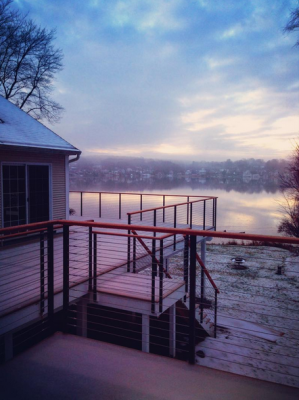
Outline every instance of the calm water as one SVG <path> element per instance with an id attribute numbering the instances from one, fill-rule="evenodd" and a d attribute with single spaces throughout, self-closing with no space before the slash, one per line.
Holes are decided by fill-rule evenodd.
<path id="1" fill-rule="evenodd" d="M 226 230 L 229 232 L 241 232 L 263 234 L 277 235 L 277 227 L 281 218 L 280 205 L 283 201 L 281 192 L 275 187 L 266 188 L 254 186 L 238 186 L 233 188 L 228 186 L 215 188 L 211 186 L 188 184 L 175 185 L 176 187 L 165 186 L 152 184 L 145 185 L 144 182 L 139 184 L 134 183 L 133 188 L 118 182 L 109 183 L 105 182 L 84 188 L 73 187 L 73 190 L 108 191 L 135 192 L 147 193 L 172 194 L 210 196 L 214 196 L 218 197 L 217 215 L 217 230 Z"/>
<path id="2" fill-rule="evenodd" d="M 217 204 L 217 230 L 226 230 L 229 232 L 241 232 L 263 234 L 277 235 L 277 227 L 282 216 L 279 203 L 282 203 L 282 194 L 278 190 L 274 193 L 268 193 L 264 191 L 257 193 L 240 192 L 233 190 L 228 191 L 221 189 L 204 188 L 192 190 L 186 186 L 186 187 L 174 190 L 168 190 L 166 194 L 210 195 L 218 197 Z M 154 192 L 161 193 L 159 191 Z"/>

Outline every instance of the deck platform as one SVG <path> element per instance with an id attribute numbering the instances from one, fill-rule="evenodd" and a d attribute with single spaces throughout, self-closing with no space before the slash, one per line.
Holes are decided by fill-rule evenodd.
<path id="1" fill-rule="evenodd" d="M 136 273 L 127 273 L 127 238 L 123 237 L 103 235 L 99 234 L 97 244 L 98 253 L 97 272 L 97 290 L 96 303 L 129 311 L 141 312 L 146 315 L 153 315 L 151 277 L 150 275 L 140 274 L 138 272 L 150 267 L 152 262 L 152 257 L 140 246 L 136 261 Z M 40 306 L 41 297 L 40 278 L 40 254 L 39 241 L 37 237 L 24 243 L 17 242 L 10 247 L 2 247 L 0 255 L 0 277 L 5 280 L 5 290 L 1 292 L 0 299 L 1 334 L 43 316 Z M 88 254 L 88 228 L 70 227 L 70 301 L 74 302 L 89 293 L 88 279 L 89 275 Z M 159 294 L 161 290 L 158 276 L 155 280 L 155 306 L 154 315 L 159 315 L 185 296 L 185 284 L 183 278 L 177 279 L 163 279 L 162 291 L 163 295 L 163 306 L 159 305 Z M 63 286 L 62 255 L 62 234 L 58 232 L 54 238 L 54 305 L 55 311 L 61 309 L 63 300 L 62 291 Z M 178 235 L 165 240 L 164 256 L 165 262 L 173 253 L 183 250 L 183 238 Z M 44 316 L 47 311 L 47 284 L 46 273 L 45 281 Z M 144 243 L 151 249 L 151 239 L 144 239 Z M 108 232 L 113 230 L 100 228 L 96 230 Z M 45 244 L 45 264 L 46 260 L 46 242 Z M 128 233 L 123 230 L 118 233 Z M 150 235 L 144 232 L 145 237 Z M 142 231 L 137 233 L 142 235 Z"/>

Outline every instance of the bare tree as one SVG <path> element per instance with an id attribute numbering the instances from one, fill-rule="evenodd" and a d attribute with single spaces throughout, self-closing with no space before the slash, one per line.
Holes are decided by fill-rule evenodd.
<path id="1" fill-rule="evenodd" d="M 298 7 L 291 12 L 290 19 L 286 25 L 284 29 L 285 32 L 288 32 L 299 31 L 299 4 Z M 295 45 L 299 46 L 299 37 Z"/>
<path id="2" fill-rule="evenodd" d="M 4 97 L 12 102 L 29 114 L 38 120 L 45 119 L 52 123 L 57 122 L 59 119 L 63 108 L 49 97 L 53 89 L 53 82 L 55 74 L 62 69 L 62 50 L 54 48 L 53 43 L 55 36 L 55 30 L 47 30 L 38 26 L 30 19 L 11 8 L 12 0 L 0 0 L 0 94 Z"/>
<path id="3" fill-rule="evenodd" d="M 286 198 L 285 201 L 286 201 L 285 205 L 282 206 L 285 215 L 281 221 L 278 227 L 278 232 L 286 234 L 288 236 L 293 236 L 299 238 L 299 202 L 290 202 L 290 200 Z"/>
<path id="4" fill-rule="evenodd" d="M 287 234 L 288 236 L 292 236 L 299 237 L 299 144 L 296 142 L 292 158 L 290 164 L 285 173 L 281 178 L 281 187 L 283 191 L 285 200 L 284 204 L 282 205 L 282 209 L 284 216 L 280 223 L 278 227 L 278 232 Z"/>

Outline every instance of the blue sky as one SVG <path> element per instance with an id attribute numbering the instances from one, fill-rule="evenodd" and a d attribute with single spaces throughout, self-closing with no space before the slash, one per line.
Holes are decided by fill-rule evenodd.
<path id="1" fill-rule="evenodd" d="M 87 154 L 108 154 L 184 160 L 219 160 L 247 158 L 281 158 L 289 155 L 299 134 L 299 47 L 295 47 L 296 33 L 284 34 L 283 30 L 292 9 L 299 5 L 296 0 L 65 0 L 15 0 L 16 5 L 42 26 L 57 29 L 56 45 L 64 51 L 64 69 L 57 77 L 53 97 L 66 108 L 61 122 L 51 128 Z"/>

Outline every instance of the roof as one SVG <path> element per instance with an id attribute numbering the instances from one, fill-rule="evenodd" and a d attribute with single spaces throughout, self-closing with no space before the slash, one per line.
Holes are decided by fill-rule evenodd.
<path id="1" fill-rule="evenodd" d="M 0 145 L 4 145 L 28 148 L 34 148 L 56 150 L 70 154 L 79 154 L 82 152 L 69 143 L 42 124 L 10 102 L 1 96 L 0 97 Z"/>

